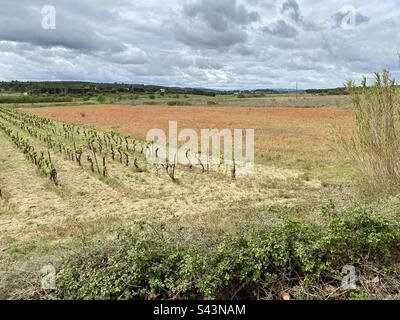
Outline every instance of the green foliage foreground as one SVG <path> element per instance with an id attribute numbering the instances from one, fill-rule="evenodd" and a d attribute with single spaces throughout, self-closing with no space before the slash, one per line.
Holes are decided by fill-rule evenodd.
<path id="1" fill-rule="evenodd" d="M 323 209 L 327 222 L 322 224 L 309 224 L 288 220 L 272 226 L 262 223 L 241 226 L 234 233 L 217 236 L 215 232 L 179 230 L 174 231 L 142 225 L 134 234 L 120 236 L 116 239 L 88 249 L 67 261 L 58 276 L 56 297 L 63 299 L 263 299 L 280 299 L 283 292 L 289 292 L 292 298 L 359 298 L 366 294 L 362 287 L 356 292 L 342 292 L 340 288 L 342 278 L 341 269 L 348 264 L 354 265 L 359 275 L 368 277 L 371 269 L 386 275 L 384 297 L 389 298 L 399 294 L 398 277 L 392 268 L 399 259 L 400 237 L 400 226 L 398 222 L 381 216 L 369 209 L 363 209 L 354 205 L 344 211 L 338 211 L 331 205 Z M 326 292 L 327 283 L 331 289 Z"/>

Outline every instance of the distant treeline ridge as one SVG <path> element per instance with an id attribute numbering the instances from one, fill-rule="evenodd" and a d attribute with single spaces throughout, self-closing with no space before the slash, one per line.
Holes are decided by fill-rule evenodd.
<path id="1" fill-rule="evenodd" d="M 210 96 L 221 95 L 227 95 L 236 93 L 247 94 L 272 94 L 294 92 L 296 90 L 274 89 L 238 90 L 232 90 L 228 91 L 198 88 L 192 88 L 170 87 L 150 85 L 138 84 L 110 83 L 101 83 L 70 81 L 60 81 L 30 82 L 13 81 L 9 82 L 0 82 L 0 93 L 8 93 L 62 95 L 90 95 L 113 94 L 131 93 L 144 94 L 152 94 L 158 92 L 165 92 L 171 94 L 190 94 Z M 324 89 L 318 89 L 298 90 L 302 93 L 328 95 L 336 95 L 347 94 L 347 90 L 344 88 Z"/>

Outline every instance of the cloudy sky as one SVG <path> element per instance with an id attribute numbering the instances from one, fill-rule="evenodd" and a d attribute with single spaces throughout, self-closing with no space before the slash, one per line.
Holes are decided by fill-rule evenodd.
<path id="1" fill-rule="evenodd" d="M 341 86 L 346 80 L 358 78 L 386 68 L 400 79 L 400 64 L 397 52 L 400 51 L 400 7 L 397 0 L 341 1 L 311 0 L 86 0 L 0 0 L 0 80 L 75 80 L 138 83 L 231 89 L 236 88 L 291 88 L 298 81 L 301 88 L 316 88 Z M 54 30 L 51 12 L 43 9 L 46 5 L 52 5 L 56 10 Z"/>

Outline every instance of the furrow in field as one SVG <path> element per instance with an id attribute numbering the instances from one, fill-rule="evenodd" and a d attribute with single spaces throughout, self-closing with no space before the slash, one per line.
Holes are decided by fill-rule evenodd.
<path id="1" fill-rule="evenodd" d="M 0 174 L 4 196 L 0 218 L 1 235 L 6 235 L 11 234 L 15 237 L 24 238 L 34 229 L 39 225 L 48 225 L 56 223 L 63 219 L 67 214 L 74 210 L 67 203 L 51 190 L 51 184 L 47 178 L 42 178 L 37 176 L 35 167 L 25 160 L 21 152 L 12 145 L 13 144 L 0 133 Z"/>

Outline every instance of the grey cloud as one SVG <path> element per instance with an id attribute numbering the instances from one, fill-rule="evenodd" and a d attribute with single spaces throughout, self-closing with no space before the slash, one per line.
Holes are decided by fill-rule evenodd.
<path id="1" fill-rule="evenodd" d="M 235 45 L 245 43 L 248 38 L 248 34 L 247 27 L 254 22 L 259 21 L 260 18 L 258 13 L 247 10 L 245 6 L 239 3 L 235 0 L 196 0 L 183 5 L 182 16 L 176 20 L 180 22 L 171 23 L 171 30 L 177 40 L 193 49 L 203 49 L 207 50 L 214 49 L 218 51 L 227 51 Z"/>
<path id="2" fill-rule="evenodd" d="M 174 27 L 174 32 L 177 40 L 191 47 L 196 48 L 214 49 L 219 50 L 226 51 L 230 47 L 236 44 L 246 42 L 248 37 L 247 33 L 239 29 L 228 30 L 225 32 L 218 32 L 213 30 L 205 29 L 201 29 L 201 27 L 191 27 L 185 26 L 181 24 L 176 24 Z"/>
<path id="3" fill-rule="evenodd" d="M 113 62 L 115 63 L 122 64 L 128 64 L 126 65 L 132 64 L 136 65 L 141 64 L 145 64 L 149 62 L 151 62 L 150 61 L 147 54 L 142 50 L 141 49 L 132 47 L 124 51 L 113 53 L 110 55 L 108 55 L 108 59 Z"/>
<path id="4" fill-rule="evenodd" d="M 184 5 L 183 12 L 188 16 L 192 18 L 198 17 L 198 18 L 206 23 L 216 31 L 222 32 L 226 31 L 230 24 L 230 23 L 238 25 L 247 25 L 260 19 L 258 12 L 249 12 L 244 5 L 238 5 L 236 0 L 197 0 L 195 1 Z"/>
<path id="5" fill-rule="evenodd" d="M 264 33 L 272 35 L 277 37 L 284 38 L 295 38 L 298 34 L 298 32 L 296 28 L 290 25 L 283 20 L 278 20 L 278 21 L 270 25 L 265 27 L 262 29 Z"/>
<path id="6" fill-rule="evenodd" d="M 256 54 L 255 50 L 250 47 L 245 45 L 239 44 L 233 48 L 232 53 L 235 54 L 242 56 L 252 56 Z"/>
<path id="7" fill-rule="evenodd" d="M 223 67 L 223 64 L 222 64 L 217 61 L 205 58 L 201 58 L 201 57 L 196 59 L 196 64 L 195 62 L 196 67 L 200 68 L 201 69 L 215 69 L 215 70 L 224 68 Z"/>
<path id="8" fill-rule="evenodd" d="M 62 47 L 80 50 L 98 51 L 102 50 L 109 51 L 119 51 L 124 50 L 124 46 L 116 39 L 96 31 L 90 19 L 76 19 L 81 14 L 79 10 L 81 6 L 75 7 L 76 11 L 71 12 L 71 9 L 63 9 L 64 5 L 58 5 L 57 26 L 57 30 L 42 30 L 41 23 L 42 16 L 41 11 L 42 6 L 31 2 L 23 1 L 18 2 L 6 0 L 0 8 L 0 41 L 23 42 L 45 47 Z M 105 15 L 100 15 L 97 19 L 105 19 Z M 94 16 L 96 17 L 95 11 Z"/>
<path id="9" fill-rule="evenodd" d="M 301 19 L 300 9 L 299 5 L 296 0 L 286 0 L 282 5 L 281 13 L 285 14 L 285 13 L 289 15 L 291 19 L 297 22 L 299 22 Z"/>

